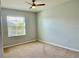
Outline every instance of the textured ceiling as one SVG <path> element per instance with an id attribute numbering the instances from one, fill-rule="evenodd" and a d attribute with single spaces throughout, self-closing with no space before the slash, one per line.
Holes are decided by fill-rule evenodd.
<path id="1" fill-rule="evenodd" d="M 62 3 L 70 1 L 71 0 L 36 0 L 36 3 L 45 3 L 46 5 L 41 7 L 37 7 L 34 9 L 30 9 L 28 8 L 32 6 L 24 2 L 26 2 L 27 1 L 31 3 L 33 1 L 29 0 L 1 0 L 1 6 L 4 8 L 8 8 L 15 9 L 28 11 L 37 12 L 44 10 L 47 8 L 52 6 L 53 7 Z"/>

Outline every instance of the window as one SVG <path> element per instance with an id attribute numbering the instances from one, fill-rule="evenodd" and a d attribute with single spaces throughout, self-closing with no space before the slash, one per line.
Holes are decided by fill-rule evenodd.
<path id="1" fill-rule="evenodd" d="M 26 34 L 25 29 L 25 17 L 19 17 L 7 16 L 7 20 L 8 32 L 8 37 L 18 36 L 25 35 Z"/>

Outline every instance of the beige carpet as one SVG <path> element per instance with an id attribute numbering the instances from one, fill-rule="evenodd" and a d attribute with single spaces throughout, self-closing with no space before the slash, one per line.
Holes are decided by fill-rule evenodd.
<path id="1" fill-rule="evenodd" d="M 4 49 L 4 53 L 5 51 L 4 56 L 4 57 L 13 58 L 72 58 L 75 57 L 73 58 L 79 57 L 79 53 L 77 52 L 70 51 L 66 49 L 61 48 L 49 45 L 44 43 L 38 42 L 32 42 L 34 43 L 25 44 L 17 46 L 12 47 L 10 48 Z"/>

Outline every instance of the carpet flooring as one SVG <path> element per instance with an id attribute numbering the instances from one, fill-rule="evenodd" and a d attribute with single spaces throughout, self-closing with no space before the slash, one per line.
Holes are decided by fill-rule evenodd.
<path id="1" fill-rule="evenodd" d="M 45 44 L 47 43 L 37 42 L 32 42 L 34 43 L 25 44 L 12 47 L 8 48 L 5 48 L 4 51 L 4 57 L 7 58 L 78 58 L 79 56 L 79 52 L 76 52 L 65 49 L 61 48 L 51 45 Z"/>

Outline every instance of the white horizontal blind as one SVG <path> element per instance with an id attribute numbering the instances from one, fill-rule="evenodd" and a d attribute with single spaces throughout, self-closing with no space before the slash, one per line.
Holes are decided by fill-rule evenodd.
<path id="1" fill-rule="evenodd" d="M 17 17 L 11 16 L 7 16 L 7 23 L 8 27 L 7 25 L 8 29 L 8 37 L 18 36 L 25 35 L 26 34 L 25 29 L 25 17 Z"/>

